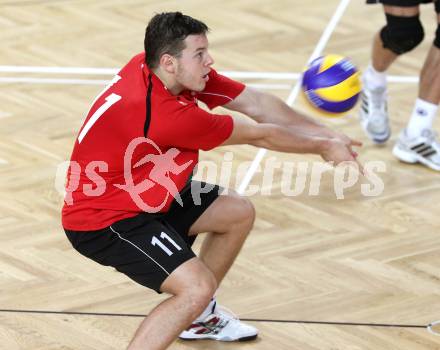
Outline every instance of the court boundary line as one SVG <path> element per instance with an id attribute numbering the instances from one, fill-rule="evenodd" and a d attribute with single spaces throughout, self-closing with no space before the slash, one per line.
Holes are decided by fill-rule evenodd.
<path id="1" fill-rule="evenodd" d="M 106 80 L 96 79 L 74 79 L 56 78 L 34 77 L 16 77 L 18 76 L 8 77 L 0 76 L 0 84 L 12 84 L 16 83 L 31 84 L 49 84 L 72 85 L 105 85 L 112 81 L 110 79 Z M 279 84 L 269 83 L 265 84 L 261 83 L 246 83 L 246 86 L 264 89 L 270 89 L 291 90 L 292 84 Z M 387 83 L 409 83 L 416 84 L 420 81 L 418 76 L 401 76 L 391 75 L 387 77 Z M 300 75 L 290 80 L 296 81 L 300 79 Z M 270 80 L 275 80 L 277 79 L 266 78 Z M 224 74 L 229 77 L 234 78 L 234 77 Z M 253 79 L 258 79 L 260 78 L 254 77 Z"/>
<path id="2" fill-rule="evenodd" d="M 325 325 L 348 326 L 380 327 L 383 328 L 426 328 L 430 325 L 399 324 L 360 322 L 327 321 L 297 320 L 264 319 L 254 318 L 240 318 L 240 320 L 248 322 L 286 323 L 293 324 L 310 324 Z M 132 314 L 112 313 L 90 312 L 62 311 L 38 310 L 30 310 L 8 309 L 0 309 L 0 313 L 17 313 L 40 314 L 62 315 L 85 316 L 95 316 L 118 317 L 132 317 L 137 318 L 141 317 L 143 318 L 147 316 L 147 314 Z"/>
<path id="3" fill-rule="evenodd" d="M 324 30 L 316 46 L 307 62 L 308 63 L 320 56 L 322 51 L 327 44 L 339 21 L 342 17 L 351 0 L 341 0 L 327 25 Z M 258 170 L 259 166 L 267 151 L 265 148 L 260 148 L 242 180 L 237 190 L 238 194 L 242 195 L 252 180 L 255 174 Z M 301 89 L 301 81 L 298 80 L 288 97 L 286 103 L 288 106 L 292 107 Z"/>
<path id="4" fill-rule="evenodd" d="M 116 68 L 80 67 L 61 67 L 39 66 L 20 66 L 0 65 L 0 73 L 34 73 L 38 74 L 42 73 L 51 74 L 82 75 L 100 75 L 113 76 L 120 70 Z M 246 79 L 257 79 L 280 80 L 284 80 L 295 81 L 300 79 L 303 73 L 295 72 L 274 72 L 242 71 L 233 71 L 221 70 L 218 72 L 231 78 Z M 391 83 L 418 83 L 419 80 L 419 76 L 408 76 L 404 75 L 400 76 L 396 75 L 387 75 L 387 81 Z M 7 82 L 8 78 L 10 80 L 17 79 L 17 81 L 29 79 L 29 82 L 36 81 L 39 79 L 46 79 L 50 80 L 52 78 L 14 77 L 5 76 L 0 78 Z M 60 79 L 63 80 L 68 80 L 81 82 L 82 80 L 86 84 L 89 82 L 105 82 L 108 80 L 78 79 Z M 53 81 L 56 82 L 58 78 L 54 78 Z"/>

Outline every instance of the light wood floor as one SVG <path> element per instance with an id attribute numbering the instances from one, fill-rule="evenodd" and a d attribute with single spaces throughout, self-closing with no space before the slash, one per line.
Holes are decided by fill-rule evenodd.
<path id="1" fill-rule="evenodd" d="M 324 174 L 318 196 L 308 196 L 311 174 L 307 172 L 306 192 L 293 198 L 281 193 L 281 171 L 276 171 L 271 195 L 252 195 L 258 215 L 255 227 L 240 256 L 218 293 L 219 301 L 243 318 L 261 320 L 251 323 L 262 331 L 257 342 L 238 344 L 176 342 L 170 349 L 395 350 L 440 350 L 440 338 L 428 333 L 423 326 L 440 318 L 440 222 L 439 217 L 440 175 L 420 166 L 401 164 L 392 157 L 390 148 L 407 120 L 418 88 L 412 82 L 389 85 L 389 107 L 394 135 L 385 147 L 375 147 L 362 135 L 355 112 L 339 120 L 321 120 L 365 142 L 360 158 L 363 162 L 384 161 L 387 171 L 379 174 L 384 184 L 383 194 L 373 197 L 362 196 L 360 182 L 344 192 L 345 198 L 337 200 L 333 186 L 333 172 Z M 128 314 L 146 314 L 163 298 L 129 281 L 125 276 L 87 260 L 74 251 L 68 243 L 60 226 L 61 198 L 54 187 L 57 164 L 69 158 L 74 139 L 91 102 L 101 89 L 102 85 L 5 82 L 5 78 L 109 80 L 112 76 L 0 72 L 0 310 L 0 350 L 124 349 L 140 321 L 140 317 L 28 313 L 19 310 Z M 339 2 L 335 0 L 290 0 L 178 1 L 103 0 L 25 1 L 0 0 L 0 66 L 94 67 L 118 68 L 142 48 L 145 25 L 153 13 L 166 10 L 181 10 L 207 22 L 211 28 L 211 49 L 218 70 L 268 72 L 301 72 Z M 372 35 L 382 26 L 384 17 L 379 6 L 366 7 L 361 0 L 352 0 L 324 51 L 349 56 L 360 67 L 367 66 Z M 390 73 L 394 75 L 417 76 L 436 27 L 430 5 L 422 8 L 427 36 L 424 43 L 393 66 Z M 203 155 L 203 159 L 219 162 L 227 150 L 234 153 L 234 170 L 243 161 L 252 161 L 257 150 L 250 146 L 222 148 Z M 315 161 L 319 158 L 269 152 L 263 162 L 272 157 L 279 162 Z M 293 80 L 261 79 L 255 80 L 243 79 L 247 83 L 295 85 Z M 291 89 L 268 86 L 274 94 L 286 99 Z M 344 325 L 339 323 L 408 325 L 404 327 L 378 327 L 363 325 Z M 252 185 L 262 184 L 262 174 L 257 172 Z M 276 323 L 269 320 L 290 320 L 290 323 Z"/>

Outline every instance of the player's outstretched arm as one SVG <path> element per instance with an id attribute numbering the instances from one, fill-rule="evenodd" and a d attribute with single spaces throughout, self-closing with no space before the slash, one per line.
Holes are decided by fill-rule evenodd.
<path id="1" fill-rule="evenodd" d="M 294 125 L 298 127 L 303 126 L 320 127 L 324 127 L 322 124 L 292 109 L 283 101 L 279 98 L 271 94 L 252 88 L 246 86 L 242 93 L 236 97 L 233 101 L 227 103 L 224 107 L 244 114 L 250 117 L 259 123 L 271 123 L 286 126 Z"/>
<path id="2" fill-rule="evenodd" d="M 336 165 L 342 162 L 349 161 L 356 162 L 356 156 L 352 151 L 350 143 L 346 143 L 336 138 L 318 136 L 303 132 L 301 129 L 289 128 L 275 124 L 269 123 L 251 123 L 240 117 L 233 117 L 234 121 L 234 125 L 233 130 L 230 136 L 222 145 L 246 144 L 281 152 L 318 154 L 326 161 L 332 162 Z"/>
<path id="3" fill-rule="evenodd" d="M 302 132 L 318 136 L 340 138 L 344 143 L 349 141 L 355 146 L 360 146 L 361 142 L 354 140 L 343 134 L 332 130 L 314 119 L 307 116 L 291 108 L 283 101 L 279 98 L 271 94 L 257 90 L 252 88 L 246 87 L 241 94 L 232 101 L 223 106 L 227 108 L 244 114 L 250 117 L 258 123 L 269 123 L 302 130 Z"/>

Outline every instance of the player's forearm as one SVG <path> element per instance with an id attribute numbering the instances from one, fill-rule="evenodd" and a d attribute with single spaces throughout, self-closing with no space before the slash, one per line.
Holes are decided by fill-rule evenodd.
<path id="1" fill-rule="evenodd" d="M 293 109 L 277 97 L 269 94 L 261 94 L 259 101 L 260 108 L 258 108 L 254 116 L 253 116 L 256 121 L 260 123 L 270 123 L 290 127 L 301 128 L 305 132 L 313 133 L 331 131 L 326 126 L 311 118 Z"/>
<path id="2" fill-rule="evenodd" d="M 329 138 L 327 138 L 308 134 L 291 128 L 287 128 L 272 124 L 263 125 L 264 129 L 263 136 L 253 142 L 253 145 L 280 152 L 297 153 L 323 154 L 328 145 Z"/>
<path id="3" fill-rule="evenodd" d="M 266 107 L 265 117 L 262 117 L 261 120 L 266 120 L 266 122 L 275 123 L 302 132 L 319 137 L 332 138 L 336 137 L 337 138 L 341 136 L 338 133 L 316 120 L 303 114 L 291 108 L 281 100 L 276 97 L 271 95 L 267 95 L 268 97 Z M 269 113 L 271 109 L 274 113 Z"/>

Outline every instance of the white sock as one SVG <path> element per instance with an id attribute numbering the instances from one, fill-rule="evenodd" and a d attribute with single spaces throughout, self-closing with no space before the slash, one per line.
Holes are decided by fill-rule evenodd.
<path id="1" fill-rule="evenodd" d="M 214 312 L 216 304 L 216 297 L 214 296 L 206 308 L 202 313 L 195 321 L 196 322 L 205 320 L 207 316 L 208 316 Z"/>
<path id="2" fill-rule="evenodd" d="M 370 90 L 383 89 L 385 90 L 387 86 L 386 76 L 386 72 L 379 72 L 373 67 L 371 63 L 370 63 L 365 72 L 363 76 L 364 83 Z"/>
<path id="3" fill-rule="evenodd" d="M 432 129 L 432 125 L 436 115 L 438 109 L 438 105 L 434 104 L 418 98 L 415 103 L 413 111 L 410 119 L 406 129 L 406 133 L 410 138 L 419 136 L 424 129 Z"/>

